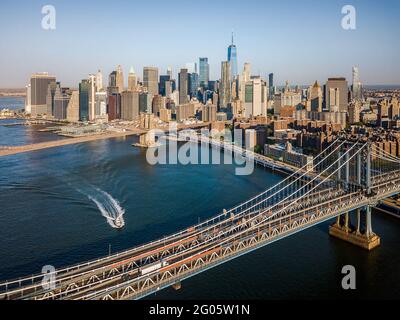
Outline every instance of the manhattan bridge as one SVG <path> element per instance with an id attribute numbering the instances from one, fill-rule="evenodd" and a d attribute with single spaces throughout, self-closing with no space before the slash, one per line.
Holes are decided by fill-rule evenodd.
<path id="1" fill-rule="evenodd" d="M 178 289 L 184 280 L 260 248 L 324 222 L 331 220 L 330 234 L 364 248 L 370 250 L 380 244 L 380 237 L 373 232 L 371 216 L 371 209 L 384 199 L 400 193 L 400 159 L 367 140 L 349 140 L 339 138 L 307 164 L 274 186 L 254 197 L 201 223 L 166 237 L 123 252 L 54 271 L 45 277 L 41 274 L 6 282 L 0 284 L 0 300 L 103 300 L 140 299 L 171 286 Z M 354 212 L 356 225 L 352 226 L 350 222 Z"/>

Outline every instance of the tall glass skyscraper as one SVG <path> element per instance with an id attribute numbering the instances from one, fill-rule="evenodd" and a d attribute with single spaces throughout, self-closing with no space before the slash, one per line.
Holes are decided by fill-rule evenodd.
<path id="1" fill-rule="evenodd" d="M 199 81 L 201 86 L 205 88 L 208 87 L 209 77 L 209 73 L 210 69 L 209 67 L 208 58 L 202 57 L 204 58 L 199 58 Z"/>
<path id="2" fill-rule="evenodd" d="M 269 75 L 269 99 L 272 100 L 274 95 L 274 75 L 275 74 L 271 73 Z"/>
<path id="3" fill-rule="evenodd" d="M 237 48 L 235 44 L 234 43 L 234 36 L 232 32 L 232 42 L 230 46 L 228 48 L 228 62 L 230 63 L 231 69 L 231 76 L 233 80 L 238 74 L 238 70 L 237 53 Z"/>
<path id="4" fill-rule="evenodd" d="M 90 84 L 88 80 L 82 80 L 82 81 L 79 85 L 79 120 L 82 121 L 89 121 L 89 98 Z"/>

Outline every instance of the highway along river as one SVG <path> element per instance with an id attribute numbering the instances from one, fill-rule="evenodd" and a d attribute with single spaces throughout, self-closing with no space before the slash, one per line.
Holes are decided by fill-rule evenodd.
<path id="1" fill-rule="evenodd" d="M 124 250 L 185 228 L 229 208 L 279 182 L 283 177 L 258 167 L 251 176 L 236 176 L 232 165 L 169 165 L 151 166 L 147 163 L 144 151 L 130 145 L 138 140 L 133 136 L 92 142 L 0 158 L 0 279 L 5 280 L 40 272 L 44 265 L 64 266 L 107 255 L 110 248 L 112 252 Z M 382 237 L 382 246 L 373 252 L 369 253 L 328 236 L 328 222 L 237 259 L 184 282 L 181 291 L 167 289 L 147 299 L 229 299 L 358 298 L 392 298 L 400 295 L 400 220 L 378 213 L 373 216 L 373 230 Z M 33 143 L 55 138 L 51 133 L 38 133 L 30 127 L 19 126 L 6 128 L 0 126 L 0 140 L 16 145 L 28 140 Z M 355 265 L 357 272 L 357 291 L 344 292 L 341 287 L 341 270 L 344 265 Z M 109 216 L 110 211 L 114 217 L 121 215 L 125 225 L 122 229 L 116 228 Z"/>

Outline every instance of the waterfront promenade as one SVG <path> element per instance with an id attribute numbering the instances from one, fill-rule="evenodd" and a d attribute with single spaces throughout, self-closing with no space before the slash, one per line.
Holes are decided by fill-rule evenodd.
<path id="1" fill-rule="evenodd" d="M 139 135 L 144 133 L 147 131 L 140 129 L 134 129 L 123 132 L 109 132 L 100 134 L 84 136 L 84 137 L 71 138 L 63 140 L 57 140 L 27 145 L 20 146 L 4 147 L 0 146 L 0 157 L 41 150 L 46 149 L 76 144 L 89 142 L 99 140 L 117 138 L 135 135 Z"/>

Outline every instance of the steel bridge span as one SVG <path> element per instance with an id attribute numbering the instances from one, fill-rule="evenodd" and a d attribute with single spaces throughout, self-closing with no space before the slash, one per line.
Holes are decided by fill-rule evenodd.
<path id="1" fill-rule="evenodd" d="M 370 208 L 375 206 L 383 199 L 400 193 L 400 159 L 394 157 L 381 149 L 373 148 L 369 142 L 338 140 L 315 158 L 311 170 L 308 164 L 281 182 L 253 198 L 202 223 L 162 239 L 111 256 L 62 269 L 46 275 L 50 280 L 44 283 L 42 274 L 6 282 L 0 284 L 0 299 L 53 300 L 96 300 L 141 299 L 167 287 L 176 285 L 184 280 L 250 252 L 329 220 L 337 218 L 336 224 L 337 228 L 348 228 L 348 213 L 365 207 L 365 230 L 360 229 L 361 214 L 358 210 L 358 226 L 357 233 L 367 242 L 376 240 L 377 236 L 373 233 Z"/>

